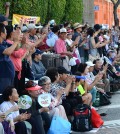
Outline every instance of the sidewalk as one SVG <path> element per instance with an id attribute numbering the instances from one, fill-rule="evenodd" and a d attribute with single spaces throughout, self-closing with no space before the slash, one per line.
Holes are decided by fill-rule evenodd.
<path id="1" fill-rule="evenodd" d="M 108 114 L 106 116 L 102 116 L 102 118 L 104 121 L 104 125 L 96 132 L 83 132 L 85 133 L 77 132 L 79 133 L 74 132 L 71 134 L 120 134 L 120 91 L 116 91 L 114 95 L 112 95 L 111 102 L 111 104 L 107 106 L 105 106 L 99 107 L 99 108 L 98 112 L 100 113 L 104 113 Z"/>

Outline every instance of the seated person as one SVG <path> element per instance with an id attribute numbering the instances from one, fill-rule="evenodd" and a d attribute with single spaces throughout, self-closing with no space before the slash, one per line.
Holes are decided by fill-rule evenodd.
<path id="1" fill-rule="evenodd" d="M 77 97 L 78 98 L 74 97 L 68 99 L 69 93 L 71 91 L 71 87 L 74 86 L 74 82 L 72 85 L 73 77 L 70 76 L 66 79 L 65 84 L 64 86 L 60 85 L 59 80 L 60 82 L 60 76 L 58 72 L 58 69 L 53 67 L 54 68 L 49 68 L 46 72 L 46 76 L 48 76 L 51 80 L 52 84 L 51 82 L 51 86 L 50 93 L 55 97 L 57 97 L 59 91 L 63 91 L 63 93 L 60 99 L 61 102 L 65 109 L 67 116 L 72 115 L 73 115 L 73 110 L 78 104 L 82 103 L 82 99 L 81 96 Z M 65 79 L 67 75 L 67 74 L 65 72 L 64 77 Z M 65 71 L 68 71 L 65 69 L 64 67 Z"/>
<path id="2" fill-rule="evenodd" d="M 91 93 L 88 93 L 86 83 L 84 77 L 83 78 L 81 77 L 80 79 L 81 74 L 78 72 L 77 71 L 76 76 L 77 74 L 75 82 L 75 87 L 74 92 L 78 92 L 81 97 L 82 95 L 82 100 L 84 104 L 91 105 L 92 97 Z"/>
<path id="3" fill-rule="evenodd" d="M 63 92 L 61 90 L 57 92 L 57 96 L 55 97 L 52 96 L 52 94 L 51 94 L 51 98 L 52 100 L 50 106 L 48 107 L 49 109 L 49 113 L 52 118 L 54 115 L 58 115 L 65 119 L 66 120 L 68 120 L 63 106 L 61 105 L 60 104 L 60 99 Z M 44 76 L 40 78 L 38 82 L 38 85 L 42 87 L 42 93 L 48 93 L 50 90 L 51 81 L 49 77 L 45 76 Z"/>
<path id="4" fill-rule="evenodd" d="M 71 76 L 67 73 L 70 73 L 63 67 L 59 66 L 58 68 L 58 72 L 60 76 L 59 82 L 58 82 L 61 87 L 62 85 L 63 89 L 66 85 L 67 78 L 68 80 L 70 76 L 71 77 L 73 76 Z M 69 94 L 67 98 L 68 99 L 71 95 L 72 94 L 78 91 L 76 90 L 74 89 L 78 89 L 77 88 L 80 84 L 80 79 L 77 79 L 73 77 L 73 82 L 72 83 L 71 88 L 69 92 Z M 77 94 L 73 97 L 77 99 L 81 96 L 82 96 L 82 100 L 81 103 L 88 104 L 89 105 L 91 101 L 90 97 L 91 98 L 93 97 L 90 95 L 87 96 L 89 97 L 84 97 L 81 95 L 80 95 L 79 91 L 78 94 L 79 97 L 76 96 Z M 79 74 L 81 75 L 80 72 Z M 90 99 L 89 101 L 87 100 Z M 80 101 L 79 102 L 80 104 Z"/>
<path id="5" fill-rule="evenodd" d="M 33 60 L 32 61 L 32 70 L 34 74 L 35 80 L 39 80 L 41 77 L 45 75 L 46 70 L 44 66 L 41 61 L 42 58 L 42 54 L 43 52 L 37 49 L 36 50 L 35 52 L 32 56 Z"/>
<path id="6" fill-rule="evenodd" d="M 89 86 L 91 87 L 95 87 L 99 92 L 106 94 L 107 97 L 110 98 L 112 97 L 110 96 L 108 96 L 105 92 L 103 88 L 104 88 L 104 84 L 102 81 L 101 83 L 102 77 L 104 75 L 100 74 L 99 74 L 95 77 L 93 73 L 94 68 L 94 64 L 90 61 L 86 62 L 86 64 L 90 67 L 88 69 L 89 71 L 87 75 L 86 76 L 87 81 Z M 100 79 L 101 77 L 101 81 Z"/>
<path id="7" fill-rule="evenodd" d="M 11 121 L 9 122 L 13 125 L 15 125 L 15 132 L 18 134 L 27 134 L 27 129 L 25 123 L 22 121 L 24 121 L 29 118 L 30 118 L 30 114 L 24 113 L 20 114 L 18 108 L 17 109 L 17 110 L 13 112 L 10 113 L 6 118 L 7 121 Z M 14 87 L 10 86 L 8 86 L 3 93 L 3 98 L 4 102 L 0 105 L 0 110 L 5 113 L 7 111 L 14 106 L 18 107 L 16 106 L 18 106 L 16 102 L 17 101 L 18 101 L 19 96 L 16 89 Z"/>
<path id="8" fill-rule="evenodd" d="M 110 82 L 108 78 L 107 79 L 107 74 L 106 73 L 108 68 L 108 64 L 103 65 L 102 61 L 99 59 L 97 59 L 93 61 L 93 63 L 94 65 L 95 63 L 93 72 L 94 76 L 95 76 L 99 74 L 102 74 L 103 75 L 102 80 L 104 84 L 105 84 L 104 89 L 106 93 L 106 94 L 110 96 L 111 95 L 110 90 Z"/>
<path id="9" fill-rule="evenodd" d="M 25 110 L 21 110 L 23 111 L 31 114 L 31 117 L 27 120 L 32 126 L 32 134 L 45 134 L 45 130 L 47 132 L 50 126 L 51 122 L 50 118 L 48 113 L 49 109 L 45 107 L 43 108 L 39 105 L 37 99 L 39 94 L 40 94 L 39 90 L 40 91 L 42 87 L 38 86 L 37 84 L 32 81 L 28 81 L 25 85 L 26 93 L 28 95 L 32 98 L 32 105 L 29 109 Z M 45 123 L 45 127 L 43 124 L 43 119 Z"/>
<path id="10" fill-rule="evenodd" d="M 5 114 L 3 119 L 3 115 L 1 111 L 0 112 L 0 134 L 4 134 L 4 129 L 2 123 L 4 120 L 5 118 Z"/>

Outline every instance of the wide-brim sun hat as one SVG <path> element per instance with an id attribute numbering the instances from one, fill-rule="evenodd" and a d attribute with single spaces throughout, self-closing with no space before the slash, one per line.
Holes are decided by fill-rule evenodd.
<path id="1" fill-rule="evenodd" d="M 74 30 L 75 29 L 82 27 L 81 28 L 84 26 L 79 23 L 75 23 L 73 26 Z"/>

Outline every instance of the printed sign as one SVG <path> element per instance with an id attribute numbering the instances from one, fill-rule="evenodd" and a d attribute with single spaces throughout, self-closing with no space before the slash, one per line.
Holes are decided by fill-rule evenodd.
<path id="1" fill-rule="evenodd" d="M 26 95 L 22 95 L 22 97 L 21 95 L 18 101 L 18 106 L 22 109 L 29 109 L 30 108 L 32 104 L 32 100 L 30 96 Z"/>
<path id="2" fill-rule="evenodd" d="M 43 93 L 45 94 L 40 94 L 38 97 L 38 103 L 43 107 L 48 107 L 51 103 L 51 95 L 48 93 Z"/>
<path id="3" fill-rule="evenodd" d="M 12 24 L 14 25 L 15 24 L 20 24 L 20 23 L 23 19 L 23 24 L 27 24 L 31 23 L 38 24 L 36 23 L 40 22 L 40 17 L 32 16 L 27 16 L 23 15 L 13 14 Z"/>

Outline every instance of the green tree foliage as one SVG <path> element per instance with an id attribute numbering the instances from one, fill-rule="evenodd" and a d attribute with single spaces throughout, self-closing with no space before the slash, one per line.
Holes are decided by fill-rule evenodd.
<path id="1" fill-rule="evenodd" d="M 61 23 L 59 22 L 61 21 L 63 17 L 65 12 L 66 0 L 49 0 L 49 8 L 48 9 L 49 19 L 55 19 L 57 23 Z"/>
<path id="2" fill-rule="evenodd" d="M 64 19 L 67 20 L 71 21 L 72 19 L 72 22 L 82 22 L 83 8 L 83 4 L 82 0 L 66 0 L 66 6 Z"/>
<path id="3" fill-rule="evenodd" d="M 73 20 L 73 22 L 81 22 L 82 20 L 82 13 L 83 9 L 82 6 L 82 0 L 9 0 L 11 4 L 10 11 L 10 18 L 12 18 L 12 15 L 13 13 L 18 14 L 32 16 L 40 16 L 41 18 L 41 22 L 43 23 L 47 22 L 52 19 L 55 19 L 57 23 L 59 23 L 66 20 Z M 0 0 L 0 14 L 4 14 L 5 12 L 4 3 L 8 0 Z"/>

